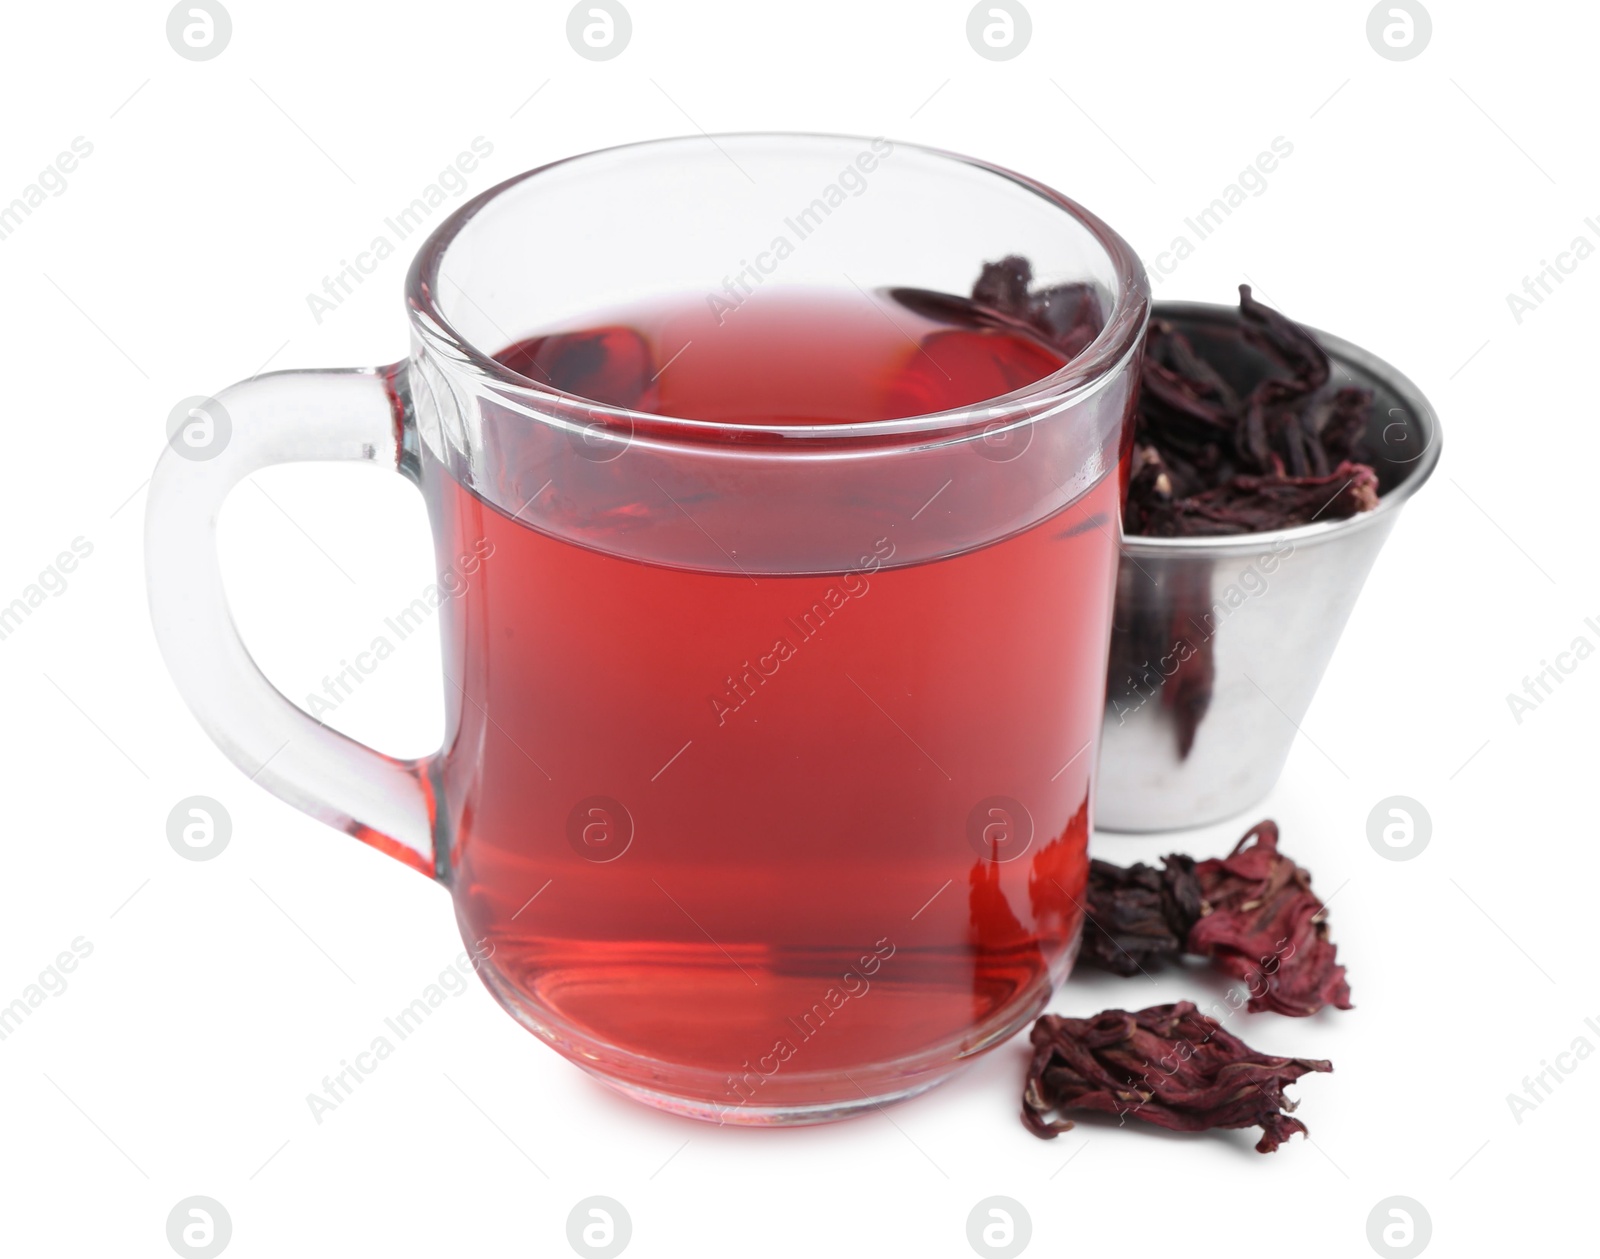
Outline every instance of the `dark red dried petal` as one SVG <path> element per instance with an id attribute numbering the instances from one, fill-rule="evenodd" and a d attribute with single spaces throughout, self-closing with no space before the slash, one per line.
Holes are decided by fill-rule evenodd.
<path id="1" fill-rule="evenodd" d="M 1262 531 L 1346 518 L 1374 508 L 1378 501 L 1377 475 L 1369 465 L 1342 462 L 1329 476 L 1239 475 L 1221 485 L 1173 504 L 1171 514 L 1177 522 L 1177 535 L 1223 535 Z"/>
<path id="2" fill-rule="evenodd" d="M 1306 1073 L 1333 1070 L 1327 1061 L 1265 1055 L 1253 1050 L 1188 1001 L 1132 1012 L 1111 1009 L 1086 1020 L 1046 1014 L 1037 1021 L 1030 1035 L 1034 1050 L 1023 1098 L 1023 1121 L 1032 1132 L 1047 1139 L 1072 1126 L 1066 1118 L 1050 1119 L 1051 1113 L 1084 1110 L 1135 1118 L 1175 1131 L 1261 1126 L 1263 1133 L 1256 1150 L 1267 1154 L 1305 1125 L 1282 1112 L 1293 1109 L 1283 1089 Z"/>
<path id="3" fill-rule="evenodd" d="M 496 357 L 503 365 L 532 380 L 602 404 L 648 410 L 655 372 L 653 356 L 647 341 L 636 329 L 622 326 L 609 326 L 573 333 L 554 334 L 526 339 L 506 348 Z"/>
<path id="4" fill-rule="evenodd" d="M 1327 383 L 1331 368 L 1328 356 L 1310 333 L 1278 312 L 1255 300 L 1248 284 L 1240 284 L 1240 312 L 1245 340 L 1275 359 L 1304 392 L 1311 392 Z"/>
<path id="5" fill-rule="evenodd" d="M 1087 913 L 1079 957 L 1127 977 L 1180 957 L 1186 945 L 1188 927 L 1201 913 L 1201 889 L 1192 872 L 1193 862 L 1188 858 L 1170 857 L 1165 871 L 1139 863 L 1127 868 L 1096 859 L 1090 862 Z"/>
<path id="6" fill-rule="evenodd" d="M 1098 293 L 1092 285 L 1081 283 L 1068 283 L 1039 289 L 1031 298 L 1030 323 L 1061 353 L 1070 360 L 1091 344 L 1103 329 L 1105 320 Z"/>
<path id="7" fill-rule="evenodd" d="M 1169 319 L 1153 318 L 1147 334 L 1136 425 L 1136 442 L 1142 454 L 1130 477 L 1123 520 L 1128 533 L 1149 536 L 1222 536 L 1292 527 L 1323 519 L 1340 519 L 1377 505 L 1378 475 L 1363 461 L 1374 402 L 1370 389 L 1331 388 L 1331 360 L 1309 332 L 1254 299 L 1248 285 L 1242 285 L 1238 324 L 1209 324 L 1190 341 Z M 998 263 L 990 287 L 1017 272 Z"/>
<path id="8" fill-rule="evenodd" d="M 1330 399 L 1320 399 L 1308 413 L 1307 424 L 1317 435 L 1321 447 L 1330 461 L 1363 462 L 1360 454 L 1365 448 L 1368 418 L 1373 410 L 1373 395 L 1369 389 L 1345 387 L 1336 391 Z"/>
<path id="9" fill-rule="evenodd" d="M 1273 1011 L 1292 1016 L 1309 1016 L 1329 1004 L 1341 1009 L 1352 1008 L 1344 967 L 1336 962 L 1336 946 L 1329 941 L 1324 904 L 1311 890 L 1311 874 L 1278 851 L 1278 827 L 1268 819 L 1248 831 L 1228 857 L 1196 863 L 1193 873 L 1203 891 L 1204 911 L 1188 932 L 1187 951 L 1210 957 L 1219 968 L 1247 983 L 1250 1011 Z"/>
<path id="10" fill-rule="evenodd" d="M 1081 960 L 1125 976 L 1176 959 L 1184 952 L 1209 957 L 1220 970 L 1246 982 L 1249 1010 L 1307 1017 L 1328 1005 L 1351 1009 L 1349 985 L 1328 935 L 1325 906 L 1311 889 L 1311 874 L 1278 851 L 1278 827 L 1266 819 L 1247 832 L 1227 858 L 1198 862 L 1179 853 L 1166 856 L 1160 870 L 1139 863 L 1126 869 L 1097 859 L 1091 863 Z"/>

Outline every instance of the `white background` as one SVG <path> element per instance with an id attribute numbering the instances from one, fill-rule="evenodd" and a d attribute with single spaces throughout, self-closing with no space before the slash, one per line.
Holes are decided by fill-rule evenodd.
<path id="1" fill-rule="evenodd" d="M 0 648 L 6 827 L 0 901 L 0 1004 L 16 996 L 79 935 L 94 952 L 0 1049 L 0 1251 L 19 1255 L 167 1256 L 166 1214 L 192 1193 L 222 1201 L 234 1222 L 229 1255 L 564 1255 L 567 1212 L 590 1193 L 619 1199 L 634 1220 L 630 1255 L 967 1255 L 967 1212 L 991 1193 L 1017 1198 L 1033 1217 L 1032 1253 L 1366 1255 L 1369 1211 L 1395 1193 L 1425 1204 L 1436 1254 L 1573 1253 L 1591 1244 L 1598 1054 L 1518 1124 L 1505 1099 L 1600 1019 L 1594 964 L 1596 659 L 1518 724 L 1505 699 L 1600 616 L 1593 532 L 1597 456 L 1594 348 L 1600 260 L 1590 259 L 1519 325 L 1505 298 L 1600 215 L 1593 128 L 1595 13 L 1573 6 L 1432 4 L 1433 41 L 1415 60 L 1386 61 L 1367 44 L 1367 4 L 1033 4 L 1033 42 L 1015 61 L 990 63 L 966 43 L 967 3 L 679 4 L 632 0 L 633 43 L 613 62 L 583 61 L 565 42 L 565 4 L 232 2 L 232 44 L 198 64 L 172 52 L 163 4 L 11 5 L 4 15 L 0 203 L 9 201 L 80 134 L 94 152 L 0 247 L 5 395 L 0 605 L 19 595 L 78 536 L 90 557 Z M 1335 1061 L 1296 1088 L 1312 1137 L 1259 1157 L 1252 1132 L 1183 1136 L 1090 1123 L 1045 1144 L 1018 1123 L 1022 1037 L 919 1101 L 833 1127 L 781 1132 L 717 1129 L 651 1112 L 611 1094 L 519 1029 L 477 985 L 450 1003 L 319 1127 L 304 1100 L 452 960 L 460 946 L 444 891 L 264 793 L 213 749 L 170 688 L 146 618 L 141 554 L 144 485 L 175 402 L 271 367 L 378 364 L 405 351 L 399 256 L 318 325 L 305 299 L 477 135 L 494 144 L 470 191 L 565 154 L 701 128 L 843 131 L 941 145 L 1020 169 L 1083 200 L 1151 259 L 1277 135 L 1295 146 L 1267 185 L 1157 288 L 1157 296 L 1226 301 L 1245 276 L 1279 309 L 1370 348 L 1417 380 L 1444 419 L 1445 457 L 1379 560 L 1277 790 L 1264 806 L 1325 897 L 1357 1008 L 1304 1020 L 1242 1015 L 1235 1029 L 1260 1048 Z M 424 511 L 402 479 L 345 468 L 262 476 L 229 504 L 222 541 L 239 623 L 274 681 L 303 697 L 432 580 Z M 398 754 L 430 750 L 442 721 L 436 642 L 418 635 L 332 721 Z M 1221 994 L 1223 982 L 1202 971 L 1135 980 L 1074 976 L 1051 1008 L 1072 1013 Z M 197 792 L 224 802 L 235 829 L 217 860 L 187 862 L 167 844 L 168 811 Z M 1422 801 L 1435 830 L 1419 858 L 1392 863 L 1367 844 L 1367 813 L 1393 793 Z M 1224 852 L 1254 815 L 1193 834 L 1095 840 L 1110 859 Z"/>

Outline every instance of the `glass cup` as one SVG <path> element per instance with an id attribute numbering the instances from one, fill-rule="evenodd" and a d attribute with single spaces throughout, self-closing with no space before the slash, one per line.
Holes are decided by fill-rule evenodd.
<path id="1" fill-rule="evenodd" d="M 571 158 L 513 178 L 462 207 L 424 244 L 407 278 L 412 353 L 382 369 L 280 372 L 236 384 L 196 412 L 200 436 L 175 437 L 155 468 L 147 520 L 147 565 L 154 629 L 178 689 L 215 742 L 261 786 L 448 886 L 480 975 L 506 1011 L 587 1071 L 635 1098 L 714 1122 L 777 1124 L 827 1120 L 922 1091 L 1027 1024 L 1071 966 L 1078 937 L 1133 394 L 1149 307 L 1145 273 L 1127 244 L 1080 206 L 1031 180 L 978 161 L 877 138 L 735 134 L 649 142 Z M 684 295 L 731 311 L 755 288 L 824 290 L 862 302 L 887 287 L 967 294 L 984 261 L 1025 255 L 1040 283 L 1086 285 L 1100 332 L 1060 370 L 1000 397 L 937 414 L 829 425 L 749 425 L 658 415 L 585 400 L 509 370 L 492 356 L 532 332 L 589 327 L 593 312 Z M 272 688 L 254 665 L 228 616 L 212 529 L 223 498 L 259 467 L 305 459 L 390 465 L 419 485 L 433 520 L 440 582 L 412 614 L 440 613 L 447 716 L 443 747 L 420 760 L 396 759 L 334 732 Z"/>

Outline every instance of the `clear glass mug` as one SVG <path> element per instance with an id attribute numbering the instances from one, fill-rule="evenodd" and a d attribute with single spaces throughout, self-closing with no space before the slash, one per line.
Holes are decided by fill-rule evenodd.
<path id="1" fill-rule="evenodd" d="M 212 739 L 258 784 L 446 885 L 486 983 L 505 1010 L 580 1066 L 629 1095 L 696 1118 L 755 1124 L 817 1122 L 918 1093 L 1027 1024 L 1071 966 L 1078 936 L 1132 401 L 1149 302 L 1139 260 L 1105 224 L 1054 191 L 991 164 L 885 140 L 801 135 L 731 135 L 648 142 L 571 158 L 513 178 L 461 208 L 423 246 L 406 281 L 413 350 L 383 369 L 275 372 L 226 389 L 207 459 L 172 444 L 155 467 L 147 518 L 147 568 L 154 629 L 178 689 Z M 984 261 L 1023 254 L 1041 281 L 1088 284 L 1104 325 L 1091 344 L 1057 372 L 996 399 L 936 414 L 823 426 L 745 426 L 635 412 L 574 397 L 509 370 L 492 355 L 531 332 L 584 326 L 592 312 L 658 296 L 735 294 L 756 284 L 864 294 L 891 286 L 965 295 Z M 213 535 L 220 503 L 243 476 L 274 463 L 318 460 L 380 462 L 418 483 L 432 516 L 440 578 L 447 731 L 437 754 L 398 760 L 330 730 L 271 687 L 229 620 Z"/>

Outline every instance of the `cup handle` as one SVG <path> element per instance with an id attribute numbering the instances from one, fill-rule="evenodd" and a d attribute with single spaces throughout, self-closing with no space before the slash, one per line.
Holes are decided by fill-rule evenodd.
<path id="1" fill-rule="evenodd" d="M 156 639 L 178 691 L 217 746 L 252 779 L 288 802 L 428 875 L 437 876 L 428 760 L 398 760 L 334 731 L 297 707 L 265 678 L 243 644 L 227 606 L 215 541 L 216 518 L 226 497 L 239 480 L 264 466 L 303 461 L 358 461 L 404 469 L 416 461 L 404 362 L 383 368 L 278 372 L 241 382 L 216 395 L 221 410 L 206 405 L 191 413 L 196 423 L 170 440 L 152 474 L 146 517 L 145 552 L 148 593 Z"/>

